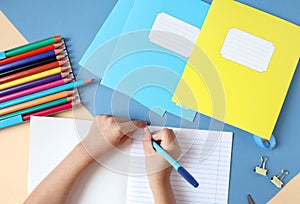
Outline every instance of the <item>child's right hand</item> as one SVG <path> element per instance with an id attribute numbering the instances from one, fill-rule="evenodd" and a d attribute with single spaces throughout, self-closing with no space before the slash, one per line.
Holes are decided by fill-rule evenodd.
<path id="1" fill-rule="evenodd" d="M 152 144 L 152 140 L 159 142 L 161 147 L 171 155 L 174 159 L 178 159 L 181 153 L 181 149 L 178 143 L 175 135 L 173 130 L 165 128 L 159 132 L 152 135 L 147 126 L 144 130 L 144 135 L 143 140 L 144 150 L 146 158 L 146 165 L 149 183 L 154 197 L 155 203 L 175 203 L 175 199 L 172 190 L 170 182 L 170 175 L 173 169 L 173 167 L 164 159 L 162 155 L 154 150 Z"/>

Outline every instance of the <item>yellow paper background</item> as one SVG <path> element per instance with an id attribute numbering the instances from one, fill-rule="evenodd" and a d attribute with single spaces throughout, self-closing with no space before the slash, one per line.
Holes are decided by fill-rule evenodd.
<path id="1" fill-rule="evenodd" d="M 29 139 L 30 133 L 29 122 L 2 130 L 0 130 L 0 159 L 1 163 L 0 170 L 0 203 L 7 204 L 17 204 L 21 203 L 26 199 L 27 195 L 28 160 L 29 152 Z M 0 10 L 0 50 L 2 51 L 27 43 L 27 41 L 9 21 Z M 82 107 L 75 109 L 74 112 L 71 110 L 55 115 L 57 117 L 73 118 L 73 112 L 76 118 L 85 119 L 93 119 L 93 118 L 83 105 Z"/>
<path id="2" fill-rule="evenodd" d="M 281 109 L 298 62 L 300 54 L 300 27 L 276 17 L 232 0 L 214 0 L 207 17 L 201 30 L 194 49 L 185 68 L 183 75 L 174 94 L 173 101 L 181 105 L 192 109 L 264 138 L 269 139 L 272 133 Z M 220 51 L 228 31 L 232 28 L 236 28 L 257 36 L 273 43 L 275 48 L 272 58 L 267 71 L 261 73 L 249 68 L 226 59 L 221 56 Z M 203 78 L 195 76 L 195 72 L 202 73 L 205 66 L 207 67 L 207 59 L 199 55 L 200 47 L 207 54 L 214 64 L 224 90 L 225 103 L 224 104 L 225 109 L 223 114 L 216 113 L 216 109 L 221 105 L 217 97 L 208 97 L 218 92 L 223 92 L 218 88 L 209 86 Z M 208 77 L 212 81 L 217 75 L 212 75 Z"/>

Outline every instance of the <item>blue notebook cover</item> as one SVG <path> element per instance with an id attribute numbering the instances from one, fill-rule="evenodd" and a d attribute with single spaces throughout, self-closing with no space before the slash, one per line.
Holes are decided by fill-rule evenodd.
<path id="1" fill-rule="evenodd" d="M 133 1 L 125 0 L 120 0 L 105 24 L 100 30 L 90 48 L 81 61 L 81 65 L 102 79 L 101 84 L 129 96 L 161 116 L 168 112 L 175 115 L 190 121 L 194 120 L 196 112 L 188 109 L 181 108 L 171 101 L 174 92 L 183 72 L 187 59 L 154 44 L 150 42 L 148 35 L 158 14 L 162 12 L 166 13 L 190 24 L 196 27 L 201 28 L 207 14 L 210 5 L 200 0 L 181 1 L 161 0 L 153 0 L 149 1 L 143 0 L 136 0 L 130 9 L 128 5 Z M 116 17 L 119 9 L 124 14 L 121 19 Z M 111 32 L 103 31 L 118 26 L 118 29 Z M 126 19 L 124 11 L 121 7 L 126 8 L 127 14 Z"/>

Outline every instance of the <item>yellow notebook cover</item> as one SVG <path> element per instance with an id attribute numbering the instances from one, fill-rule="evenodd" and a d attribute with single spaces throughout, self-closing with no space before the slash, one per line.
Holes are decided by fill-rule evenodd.
<path id="1" fill-rule="evenodd" d="M 283 104 L 300 56 L 300 27 L 286 21 L 233 0 L 214 0 L 200 33 L 195 46 L 186 66 L 172 100 L 181 105 L 192 109 L 266 139 L 270 138 Z"/>

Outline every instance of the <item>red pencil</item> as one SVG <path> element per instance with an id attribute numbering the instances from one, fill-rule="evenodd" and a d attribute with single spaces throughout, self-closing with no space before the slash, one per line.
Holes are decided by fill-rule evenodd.
<path id="1" fill-rule="evenodd" d="M 26 58 L 39 54 L 45 52 L 52 50 L 54 50 L 62 46 L 65 43 L 55 43 L 57 44 L 52 44 L 38 49 L 27 52 L 14 56 L 1 60 L 0 61 L 0 66 L 3 65 L 20 60 Z"/>
<path id="2" fill-rule="evenodd" d="M 0 84 L 6 83 L 14 80 L 22 78 L 35 74 L 42 72 L 59 67 L 60 67 L 67 63 L 68 61 L 64 60 L 66 61 L 57 61 L 47 64 L 43 65 L 33 68 L 23 71 L 19 72 L 9 75 L 2 77 L 0 77 Z"/>
<path id="3" fill-rule="evenodd" d="M 72 108 L 81 104 L 80 102 L 73 102 L 65 104 L 50 108 L 35 112 L 35 113 L 28 114 L 23 116 L 23 121 L 27 121 L 31 119 L 29 118 L 32 116 L 46 116 L 61 112 Z"/>

